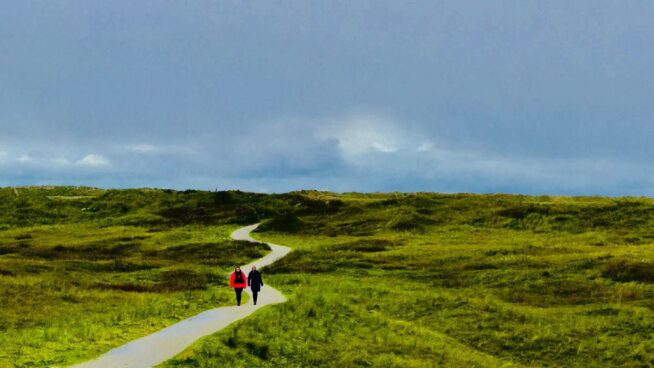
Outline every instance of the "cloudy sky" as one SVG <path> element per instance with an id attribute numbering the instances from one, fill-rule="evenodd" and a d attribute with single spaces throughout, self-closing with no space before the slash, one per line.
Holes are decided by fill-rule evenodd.
<path id="1" fill-rule="evenodd" d="M 312 188 L 337 191 L 408 191 L 545 193 L 555 194 L 654 195 L 654 48 L 654 4 L 650 1 L 316 1 L 113 1 L 15 0 L 0 4 L 0 186 L 62 184 L 107 187 L 151 187 L 249 190 L 275 192 Z"/>

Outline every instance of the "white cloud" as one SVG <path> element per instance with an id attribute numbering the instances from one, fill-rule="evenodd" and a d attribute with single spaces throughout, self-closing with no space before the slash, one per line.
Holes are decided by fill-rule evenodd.
<path id="1" fill-rule="evenodd" d="M 80 160 L 76 162 L 76 164 L 84 166 L 93 167 L 99 167 L 108 166 L 110 165 L 110 161 L 103 156 L 98 154 L 89 154 Z"/>
<path id="2" fill-rule="evenodd" d="M 374 152 L 391 153 L 398 151 L 404 143 L 406 139 L 404 134 L 398 129 L 395 123 L 388 119 L 373 115 L 355 115 L 342 120 L 335 120 L 326 122 L 317 129 L 315 133 L 318 138 L 325 140 L 333 139 L 338 142 L 337 146 L 341 152 L 346 158 Z"/>
<path id="3" fill-rule="evenodd" d="M 155 153 L 158 149 L 154 145 L 148 144 L 135 144 L 131 145 L 126 145 L 125 147 L 128 151 L 136 153 L 142 153 L 146 154 L 151 153 Z"/>
<path id="4" fill-rule="evenodd" d="M 33 161 L 33 159 L 30 155 L 24 154 L 16 158 L 16 160 L 17 162 L 22 164 L 29 163 Z"/>
<path id="5" fill-rule="evenodd" d="M 370 146 L 371 149 L 381 152 L 390 153 L 395 152 L 399 149 L 395 146 L 387 145 L 383 143 L 377 142 L 379 141 L 374 141 Z"/>
<path id="6" fill-rule="evenodd" d="M 121 146 L 123 150 L 133 153 L 145 155 L 152 155 L 175 154 L 188 154 L 193 152 L 192 148 L 176 145 L 156 145 L 148 143 L 139 143 L 135 144 L 130 144 Z"/>
<path id="7" fill-rule="evenodd" d="M 425 152 L 430 151 L 434 148 L 434 146 L 433 142 L 429 141 L 424 141 L 417 147 L 417 151 L 421 152 Z"/>
<path id="8" fill-rule="evenodd" d="M 11 167 L 29 167 L 34 169 L 45 170 L 55 167 L 59 169 L 76 166 L 88 166 L 97 167 L 109 165 L 111 163 L 104 156 L 96 154 L 90 154 L 77 161 L 72 161 L 65 157 L 51 157 L 44 153 L 40 153 L 35 156 L 28 154 L 13 155 L 5 151 L 0 151 L 0 164 L 7 165 Z"/>
<path id="9" fill-rule="evenodd" d="M 28 154 L 23 154 L 19 156 L 11 156 L 8 152 L 4 151 L 0 151 L 0 163 L 3 164 L 23 166 L 24 165 L 36 163 L 36 160 Z"/>

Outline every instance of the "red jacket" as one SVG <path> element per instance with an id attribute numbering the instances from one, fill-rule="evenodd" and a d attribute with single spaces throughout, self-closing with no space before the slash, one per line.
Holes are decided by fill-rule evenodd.
<path id="1" fill-rule="evenodd" d="M 235 281 L 236 275 L 236 271 L 232 273 L 230 277 L 230 286 L 233 288 L 246 288 L 247 286 L 247 278 L 244 272 L 242 270 L 241 273 L 243 277 L 243 282 L 241 283 L 236 283 Z"/>

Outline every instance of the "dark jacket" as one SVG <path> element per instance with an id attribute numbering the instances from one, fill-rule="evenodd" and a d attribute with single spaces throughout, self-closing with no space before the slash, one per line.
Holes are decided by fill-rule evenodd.
<path id="1" fill-rule="evenodd" d="M 258 270 L 254 270 L 249 272 L 247 279 L 248 286 L 250 286 L 252 291 L 259 291 L 261 286 L 263 286 L 262 278 L 260 273 Z"/>

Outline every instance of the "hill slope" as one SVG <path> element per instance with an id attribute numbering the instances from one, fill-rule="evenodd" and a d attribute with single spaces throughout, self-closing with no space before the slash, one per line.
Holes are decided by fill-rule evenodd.
<path id="1" fill-rule="evenodd" d="M 55 187 L 57 188 L 0 188 L 0 290 L 9 297 L 0 315 L 3 363 L 20 356 L 16 366 L 38 366 L 80 360 L 79 340 L 93 337 L 85 350 L 102 349 L 210 305 L 229 302 L 228 289 L 215 277 L 236 262 L 244 262 L 261 254 L 241 254 L 223 235 L 240 224 L 264 220 L 258 238 L 292 246 L 296 249 L 263 275 L 288 295 L 289 302 L 255 314 L 237 325 L 204 340 L 167 365 L 172 366 L 337 366 L 464 366 L 645 366 L 654 363 L 654 346 L 650 339 L 654 318 L 654 252 L 654 200 L 642 198 L 567 197 L 417 193 L 334 193 L 307 191 L 270 195 L 248 193 L 153 190 L 107 190 Z M 101 316 L 109 304 L 117 312 L 105 318 L 122 321 L 129 336 L 107 330 Z M 78 312 L 78 320 L 51 320 L 42 316 L 62 310 Z M 156 326 L 138 325 L 143 320 Z"/>

